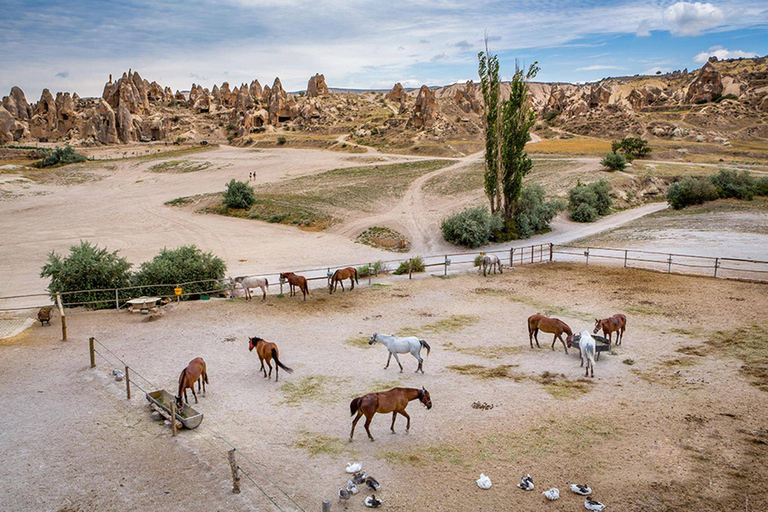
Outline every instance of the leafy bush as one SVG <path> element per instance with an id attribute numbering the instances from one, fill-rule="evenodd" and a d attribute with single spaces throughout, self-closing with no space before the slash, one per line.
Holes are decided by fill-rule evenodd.
<path id="1" fill-rule="evenodd" d="M 720 169 L 718 173 L 710 178 L 711 182 L 717 189 L 719 197 L 724 198 L 732 198 L 748 200 L 752 200 L 757 190 L 757 184 L 755 179 L 746 171 L 739 172 L 730 170 Z"/>
<path id="2" fill-rule="evenodd" d="M 607 215 L 610 211 L 612 204 L 612 200 L 610 196 L 610 186 L 606 180 L 602 179 L 589 185 L 585 185 L 580 182 L 574 188 L 569 191 L 569 207 L 571 214 L 571 219 L 578 222 L 592 222 L 601 216 Z"/>
<path id="3" fill-rule="evenodd" d="M 368 275 L 375 275 L 388 273 L 389 269 L 388 265 L 381 260 L 380 260 L 370 265 L 365 265 L 357 268 L 358 273 L 358 277 L 368 277 Z"/>
<path id="4" fill-rule="evenodd" d="M 214 280 L 221 280 L 225 277 L 226 266 L 222 259 L 210 253 L 205 253 L 193 245 L 170 249 L 164 248 L 151 261 L 142 263 L 140 269 L 135 275 L 136 284 L 143 286 L 142 293 L 146 295 L 173 295 L 173 290 L 177 284 L 193 281 Z M 183 287 L 183 293 L 189 293 L 196 294 L 219 289 L 219 284 L 210 282 L 188 284 Z M 162 284 L 168 286 L 146 286 Z"/>
<path id="5" fill-rule="evenodd" d="M 768 196 L 768 176 L 756 180 L 755 185 L 755 195 L 762 196 Z"/>
<path id="6" fill-rule="evenodd" d="M 451 243 L 472 248 L 488 244 L 493 238 L 495 233 L 501 230 L 503 226 L 503 222 L 500 217 L 491 215 L 485 206 L 468 208 L 443 220 L 441 224 L 441 229 L 445 240 Z"/>
<path id="7" fill-rule="evenodd" d="M 551 221 L 565 206 L 559 201 L 545 201 L 545 192 L 543 187 L 537 183 L 533 183 L 523 188 L 515 213 L 514 218 L 518 238 L 528 238 L 537 233 L 543 232 L 548 229 Z"/>
<path id="8" fill-rule="evenodd" d="M 248 183 L 239 181 L 232 179 L 226 186 L 227 188 L 224 194 L 223 199 L 224 204 L 229 208 L 238 209 L 245 209 L 249 208 L 255 203 L 255 199 L 253 190 Z"/>
<path id="9" fill-rule="evenodd" d="M 652 148 L 648 145 L 648 141 L 638 137 L 625 137 L 622 141 L 612 141 L 612 152 L 616 153 L 620 152 L 624 154 L 629 162 L 630 161 L 635 158 L 642 158 L 652 152 Z"/>
<path id="10" fill-rule="evenodd" d="M 81 241 L 79 246 L 70 246 L 70 256 L 64 258 L 53 251 L 48 255 L 48 262 L 41 269 L 40 277 L 51 277 L 48 289 L 51 293 L 87 290 L 95 290 L 126 287 L 130 285 L 130 271 L 131 265 L 126 259 L 117 256 L 117 251 L 110 252 L 86 241 Z M 65 303 L 80 303 L 104 300 L 88 306 L 98 309 L 113 307 L 115 298 L 114 292 L 84 291 L 80 293 L 68 294 L 62 298 Z"/>
<path id="11" fill-rule="evenodd" d="M 277 138 L 277 142 L 279 145 L 283 145 L 287 143 L 287 141 L 286 137 L 282 136 L 280 136 Z"/>
<path id="12" fill-rule="evenodd" d="M 555 119 L 555 118 L 561 114 L 561 110 L 550 110 L 546 112 L 545 112 L 543 116 L 543 117 L 546 122 L 550 122 Z"/>
<path id="13" fill-rule="evenodd" d="M 702 204 L 706 201 L 714 200 L 718 198 L 718 193 L 717 189 L 710 180 L 706 179 L 691 177 L 687 177 L 679 182 L 672 184 L 667 191 L 667 198 L 668 202 L 673 209 L 681 209 L 687 206 L 697 204 Z"/>
<path id="14" fill-rule="evenodd" d="M 627 160 L 625 156 L 621 153 L 613 152 L 609 152 L 600 162 L 603 167 L 610 170 L 615 171 L 620 171 L 624 170 L 627 165 Z"/>
<path id="15" fill-rule="evenodd" d="M 473 261 L 474 267 L 479 267 L 481 264 L 483 256 L 482 254 L 477 254 L 479 255 L 476 255 Z"/>
<path id="16" fill-rule="evenodd" d="M 35 163 L 35 167 L 44 168 L 60 165 L 83 162 L 87 160 L 86 156 L 76 152 L 71 146 L 67 145 L 63 148 L 57 147 L 52 151 L 47 152 L 40 162 Z"/>
<path id="17" fill-rule="evenodd" d="M 422 257 L 417 256 L 409 260 L 403 261 L 393 273 L 395 275 L 401 275 L 409 273 L 409 269 L 412 265 L 411 273 L 424 272 L 426 269 L 424 261 Z"/>

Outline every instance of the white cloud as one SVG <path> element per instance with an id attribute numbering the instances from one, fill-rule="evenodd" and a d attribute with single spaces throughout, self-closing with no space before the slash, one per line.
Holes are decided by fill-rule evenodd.
<path id="1" fill-rule="evenodd" d="M 591 65 L 584 67 L 576 68 L 575 71 L 588 71 L 609 70 L 623 70 L 627 68 L 611 65 Z"/>
<path id="2" fill-rule="evenodd" d="M 701 52 L 694 57 L 693 60 L 698 63 L 705 63 L 711 56 L 715 56 L 720 60 L 759 57 L 757 53 L 740 50 L 730 50 L 720 47 L 712 47 L 707 51 Z"/>
<path id="3" fill-rule="evenodd" d="M 720 26 L 726 23 L 726 15 L 721 8 L 715 6 L 709 3 L 693 2 L 695 3 L 683 2 L 679 2 L 672 5 L 665 10 L 664 15 L 665 20 L 672 24 L 671 32 L 676 35 L 687 36 L 697 35 L 704 31 Z"/>
<path id="4" fill-rule="evenodd" d="M 645 19 L 640 22 L 636 31 L 636 37 L 647 37 L 651 36 L 651 23 L 649 19 Z"/>

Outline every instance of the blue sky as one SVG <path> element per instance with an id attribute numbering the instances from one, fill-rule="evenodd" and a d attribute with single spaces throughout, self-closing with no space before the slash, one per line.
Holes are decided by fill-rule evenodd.
<path id="1" fill-rule="evenodd" d="M 286 90 L 303 90 L 309 77 L 319 71 L 331 87 L 389 88 L 398 80 L 406 86 L 441 85 L 477 78 L 477 52 L 481 50 L 485 31 L 489 36 L 491 50 L 500 55 L 502 75 L 511 76 L 516 58 L 527 64 L 538 61 L 541 68 L 538 81 L 593 81 L 603 77 L 697 68 L 713 53 L 722 58 L 768 54 L 768 2 L 761 0 L 697 2 L 656 1 L 476 0 L 411 0 L 403 3 L 360 0 L 190 0 L 179 2 L 156 0 L 93 0 L 71 1 L 0 0 L 3 14 L 0 23 L 0 95 L 6 95 L 13 84 L 23 87 L 29 100 L 37 100 L 43 87 L 56 91 L 76 91 L 82 96 L 100 95 L 109 74 L 118 75 L 131 67 L 144 77 L 175 89 L 188 89 L 194 81 L 208 87 L 227 80 L 232 86 L 257 78 L 264 86 L 279 76 Z"/>

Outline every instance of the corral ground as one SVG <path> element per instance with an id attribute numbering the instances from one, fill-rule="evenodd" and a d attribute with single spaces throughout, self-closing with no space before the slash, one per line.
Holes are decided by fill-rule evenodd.
<path id="1" fill-rule="evenodd" d="M 0 406 L 1 504 L 6 510 L 96 510 L 119 509 L 272 510 L 273 506 L 251 481 L 242 480 L 243 494 L 233 496 L 222 436 L 239 448 L 242 467 L 286 510 L 293 509 L 279 491 L 241 457 L 248 456 L 306 510 L 315 510 L 345 482 L 344 462 L 358 460 L 382 483 L 381 495 L 388 510 L 580 510 L 584 499 L 567 492 L 567 483 L 588 483 L 612 510 L 765 510 L 768 506 L 768 395 L 764 390 L 768 352 L 768 287 L 762 284 L 689 277 L 591 265 L 541 264 L 483 278 L 472 272 L 445 278 L 382 278 L 377 285 L 330 296 L 317 289 L 306 302 L 270 295 L 266 303 L 222 300 L 177 304 L 158 320 L 114 311 L 68 313 L 70 342 L 59 342 L 59 318 L 52 327 L 36 327 L 0 344 Z M 140 390 L 129 403 L 122 385 L 108 375 L 113 367 L 100 360 L 96 369 L 88 369 L 87 338 L 94 336 L 157 385 L 175 391 L 178 373 L 191 358 L 201 355 L 208 362 L 210 393 L 199 401 L 206 418 L 200 428 L 171 439 L 169 428 L 151 419 Z M 584 379 L 576 351 L 550 350 L 551 336 L 540 334 L 541 349 L 529 349 L 525 318 L 536 312 L 559 316 L 577 331 L 592 327 L 594 317 L 623 312 L 629 317 L 624 344 L 598 361 L 594 379 Z M 388 433 L 390 417 L 377 415 L 371 427 L 376 442 L 368 441 L 361 423 L 349 444 L 349 402 L 355 395 L 396 386 L 426 386 L 435 405 L 429 412 L 415 402 L 410 405 L 411 433 L 405 436 L 403 418 L 398 419 L 396 436 Z M 373 332 L 416 333 L 432 345 L 423 376 L 413 374 L 417 362 L 409 355 L 400 356 L 406 371 L 383 370 L 387 350 L 364 342 Z M 295 371 L 275 383 L 259 376 L 257 355 L 247 352 L 247 337 L 256 335 L 279 343 L 281 360 Z M 533 475 L 537 489 L 529 494 L 514 487 L 524 472 Z M 559 486 L 562 499 L 549 504 L 538 491 Z M 482 471 L 493 480 L 493 488 L 482 492 L 474 483 Z M 348 510 L 364 510 L 362 494 L 350 501 Z"/>

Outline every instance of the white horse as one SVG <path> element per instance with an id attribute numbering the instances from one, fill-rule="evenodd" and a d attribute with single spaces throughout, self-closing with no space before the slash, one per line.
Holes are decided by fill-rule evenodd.
<path id="1" fill-rule="evenodd" d="M 483 255 L 480 261 L 480 266 L 482 267 L 484 278 L 487 274 L 488 268 L 492 269 L 494 274 L 496 274 L 497 267 L 498 269 L 499 273 L 503 273 L 502 264 L 500 260 L 497 255 Z"/>
<path id="2" fill-rule="evenodd" d="M 428 355 L 431 349 L 429 345 L 425 340 L 414 337 L 397 337 L 397 336 L 374 333 L 369 340 L 369 345 L 372 345 L 378 341 L 388 348 L 389 354 L 387 364 L 384 369 L 387 369 L 390 363 L 392 355 L 394 355 L 402 374 L 403 368 L 397 354 L 402 353 L 411 353 L 418 361 L 418 367 L 415 373 L 419 371 L 424 372 L 422 367 L 423 359 L 420 355 L 420 351 L 422 347 L 426 348 Z"/>
<path id="3" fill-rule="evenodd" d="M 586 330 L 581 333 L 579 341 L 579 346 L 581 358 L 581 367 L 583 367 L 586 361 L 586 366 L 585 377 L 587 377 L 591 369 L 591 376 L 594 377 L 594 371 L 596 348 L 596 343 L 587 330 Z"/>
<path id="4" fill-rule="evenodd" d="M 246 300 L 250 300 L 252 297 L 250 289 L 260 288 L 263 293 L 262 301 L 265 301 L 267 292 L 269 288 L 269 284 L 266 277 L 246 276 L 239 276 L 234 278 L 230 278 L 230 284 L 234 290 L 235 284 L 241 284 L 245 293 Z"/>

